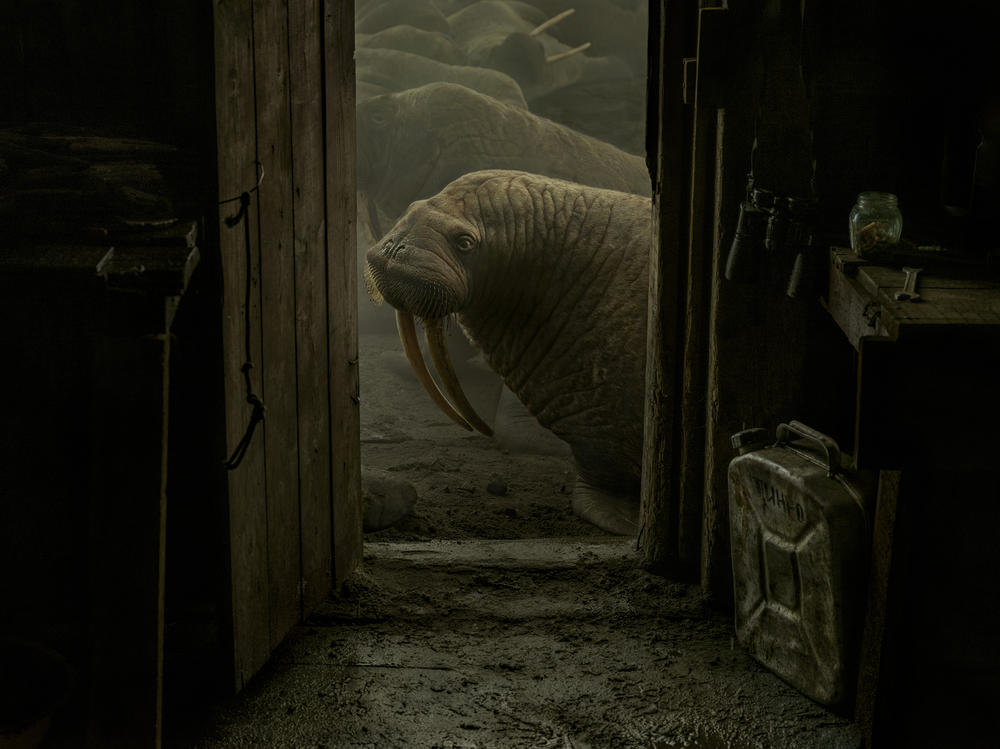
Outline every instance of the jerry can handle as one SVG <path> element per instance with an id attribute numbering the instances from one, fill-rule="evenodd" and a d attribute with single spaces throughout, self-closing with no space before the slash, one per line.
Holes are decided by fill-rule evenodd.
<path id="1" fill-rule="evenodd" d="M 823 448 L 826 454 L 829 476 L 833 475 L 841 469 L 841 454 L 838 444 L 830 437 L 800 422 L 793 420 L 786 424 L 779 424 L 776 431 L 776 438 L 778 442 L 787 442 L 789 432 L 817 443 Z"/>

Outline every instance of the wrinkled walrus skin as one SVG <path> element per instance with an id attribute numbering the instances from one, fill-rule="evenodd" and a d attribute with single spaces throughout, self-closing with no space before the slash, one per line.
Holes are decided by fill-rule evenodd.
<path id="1" fill-rule="evenodd" d="M 580 476 L 574 491 L 573 510 L 590 522 L 614 533 L 635 535 L 641 466 L 648 259 L 651 228 L 650 198 L 518 171 L 490 170 L 464 174 L 432 198 L 415 202 L 385 236 L 367 252 L 366 273 L 373 298 L 382 297 L 397 309 L 430 322 L 453 314 L 490 365 L 541 424 L 570 445 Z"/>

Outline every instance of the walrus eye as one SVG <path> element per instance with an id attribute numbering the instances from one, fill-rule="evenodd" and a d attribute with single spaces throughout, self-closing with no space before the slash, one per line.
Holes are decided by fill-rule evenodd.
<path id="1" fill-rule="evenodd" d="M 455 246 L 461 251 L 466 252 L 472 250 L 476 244 L 475 240 L 471 235 L 463 234 L 458 236 L 455 242 Z"/>
<path id="2" fill-rule="evenodd" d="M 372 125 L 381 128 L 388 124 L 391 116 L 392 103 L 383 96 L 371 100 L 371 105 L 367 108 L 368 120 Z"/>

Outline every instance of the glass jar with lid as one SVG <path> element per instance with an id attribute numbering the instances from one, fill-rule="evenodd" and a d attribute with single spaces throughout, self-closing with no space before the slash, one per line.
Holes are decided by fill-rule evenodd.
<path id="1" fill-rule="evenodd" d="M 902 216 L 898 206 L 898 199 L 896 195 L 887 192 L 867 191 L 859 194 L 850 214 L 849 225 L 851 249 L 860 256 L 881 244 L 897 244 L 900 238 L 902 227 Z"/>

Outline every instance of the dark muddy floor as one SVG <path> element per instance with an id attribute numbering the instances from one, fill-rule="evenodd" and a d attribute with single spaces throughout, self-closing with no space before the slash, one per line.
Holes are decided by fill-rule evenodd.
<path id="1" fill-rule="evenodd" d="M 564 449 L 501 412 L 496 439 L 466 433 L 438 414 L 407 370 L 395 338 L 389 333 L 364 337 L 362 351 L 363 465 L 409 481 L 419 494 L 411 515 L 390 528 L 367 535 L 363 566 L 342 592 L 291 633 L 267 667 L 238 698 L 219 706 L 197 735 L 175 739 L 169 747 L 282 747 L 339 749 L 369 747 L 543 747 L 570 749 L 692 747 L 846 749 L 861 745 L 852 723 L 818 706 L 757 665 L 734 643 L 729 618 L 705 606 L 697 587 L 674 583 L 640 569 L 632 540 L 606 535 L 576 519 L 569 510 L 572 468 Z M 479 412 L 492 421 L 500 387 L 493 375 L 457 355 L 459 374 Z"/>

